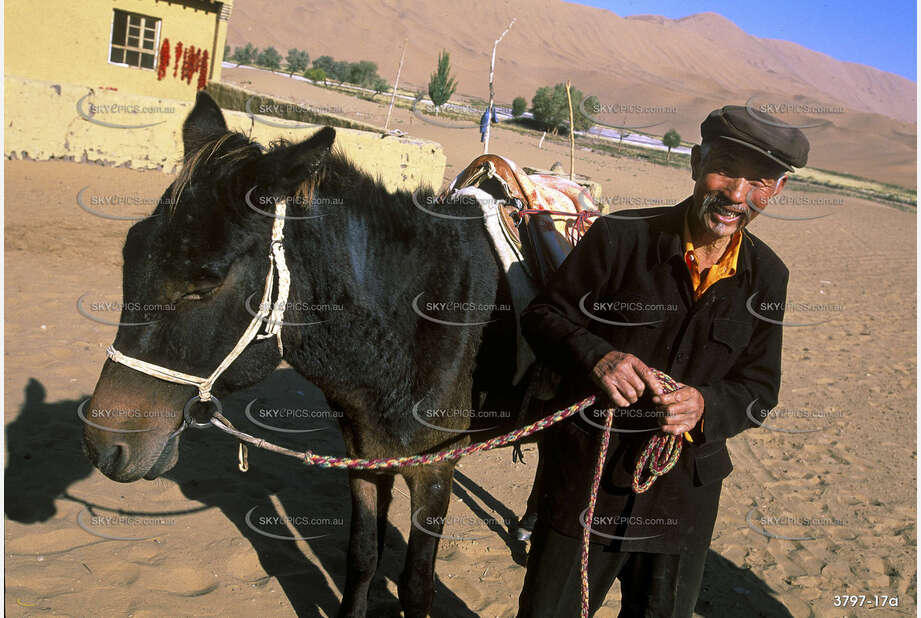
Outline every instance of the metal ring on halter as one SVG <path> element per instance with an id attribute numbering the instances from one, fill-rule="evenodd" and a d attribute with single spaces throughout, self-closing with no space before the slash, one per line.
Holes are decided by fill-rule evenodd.
<path id="1" fill-rule="evenodd" d="M 167 442 L 168 442 L 183 432 L 188 426 L 184 418 L 179 427 L 174 431 L 167 437 Z"/>
<path id="2" fill-rule="evenodd" d="M 195 420 L 191 415 L 191 409 L 193 404 L 201 400 L 200 394 L 188 400 L 183 409 L 183 423 L 185 426 L 192 427 L 199 429 L 204 429 L 212 426 L 211 419 L 216 413 L 223 413 L 223 408 L 218 398 L 212 395 L 209 401 L 203 402 L 204 404 L 213 403 L 214 405 L 213 410 L 207 420 L 203 422 Z"/>

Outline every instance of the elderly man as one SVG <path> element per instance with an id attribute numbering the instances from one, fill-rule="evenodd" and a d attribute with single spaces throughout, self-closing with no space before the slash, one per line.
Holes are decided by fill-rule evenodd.
<path id="1" fill-rule="evenodd" d="M 778 255 L 745 228 L 784 186 L 787 173 L 806 164 L 809 144 L 802 132 L 768 115 L 740 106 L 727 106 L 712 112 L 701 125 L 702 143 L 691 151 L 693 195 L 674 207 L 626 211 L 598 219 L 555 274 L 549 288 L 532 302 L 522 317 L 523 332 L 539 358 L 565 378 L 555 405 L 561 407 L 599 391 L 607 401 L 548 430 L 543 440 L 538 516 L 519 605 L 519 617 L 577 616 L 580 599 L 579 558 L 583 526 L 590 526 L 589 585 L 592 614 L 602 605 L 615 577 L 621 581 L 621 616 L 690 616 L 695 605 L 717 512 L 722 480 L 733 470 L 725 440 L 754 425 L 776 405 L 780 383 L 782 327 L 771 321 L 782 321 L 789 272 Z M 676 465 L 645 493 L 633 493 L 631 483 L 637 458 L 654 430 L 684 437 L 684 448 Z M 611 441 L 592 522 L 584 521 L 606 408 L 616 407 Z M 679 382 L 679 390 L 665 394 L 650 368 L 662 370 Z"/>

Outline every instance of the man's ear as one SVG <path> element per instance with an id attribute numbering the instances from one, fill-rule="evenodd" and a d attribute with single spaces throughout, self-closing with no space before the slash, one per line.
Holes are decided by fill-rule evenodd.
<path id="1" fill-rule="evenodd" d="M 199 91 L 196 98 L 196 103 L 183 124 L 183 137 L 184 153 L 186 157 L 200 148 L 206 143 L 226 133 L 228 129 L 221 110 L 212 98 L 203 91 Z"/>
<path id="2" fill-rule="evenodd" d="M 773 196 L 777 195 L 781 192 L 785 185 L 788 177 L 787 174 L 783 174 L 778 180 L 777 184 L 776 184 L 773 192 Z"/>
<path id="3" fill-rule="evenodd" d="M 697 181 L 699 177 L 699 169 L 701 162 L 701 149 L 699 145 L 693 145 L 691 153 L 691 166 L 692 180 Z"/>
<path id="4" fill-rule="evenodd" d="M 295 192 L 299 186 L 319 171 L 330 152 L 336 136 L 335 130 L 330 127 L 325 127 L 308 139 L 300 143 L 274 150 L 263 156 L 259 166 L 259 184 L 266 187 L 276 195 L 289 195 Z"/>

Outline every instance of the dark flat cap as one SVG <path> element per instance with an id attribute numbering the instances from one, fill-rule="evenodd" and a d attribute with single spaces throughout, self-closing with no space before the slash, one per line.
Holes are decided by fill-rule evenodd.
<path id="1" fill-rule="evenodd" d="M 789 125 L 775 117 L 748 106 L 729 105 L 711 112 L 701 125 L 702 141 L 711 143 L 720 138 L 738 143 L 757 151 L 791 171 L 806 164 L 809 150 L 809 141 L 800 129 Z"/>

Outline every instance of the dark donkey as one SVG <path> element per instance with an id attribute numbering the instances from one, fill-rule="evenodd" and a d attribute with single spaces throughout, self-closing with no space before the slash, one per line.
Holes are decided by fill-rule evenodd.
<path id="1" fill-rule="evenodd" d="M 328 126 L 300 144 L 276 143 L 266 151 L 240 133 L 230 132 L 216 103 L 202 92 L 183 127 L 185 166 L 152 215 L 129 230 L 123 251 L 123 313 L 113 347 L 126 355 L 195 376 L 208 376 L 242 337 L 264 285 L 273 219 L 250 206 L 288 199 L 284 246 L 292 283 L 282 334 L 283 356 L 274 338 L 254 339 L 214 384 L 217 397 L 260 382 L 284 360 L 322 390 L 330 404 L 344 413 L 340 428 L 349 457 L 374 458 L 426 453 L 469 443 L 499 432 L 445 432 L 416 421 L 412 409 L 485 409 L 485 393 L 500 393 L 504 401 L 513 400 L 513 329 L 506 286 L 474 204 L 445 205 L 445 213 L 468 221 L 420 214 L 407 191 L 392 193 L 331 149 L 336 132 Z M 165 381 L 107 359 L 87 411 L 97 417 L 84 428 L 85 450 L 95 465 L 109 478 L 122 482 L 156 478 L 177 463 L 181 411 L 195 394 L 195 387 Z M 352 507 L 347 576 L 339 615 L 361 616 L 367 613 L 367 592 L 378 563 L 395 472 L 403 475 L 411 491 L 411 510 L 418 521 L 442 522 L 448 508 L 454 464 L 448 462 L 381 472 L 349 471 Z M 431 608 L 439 525 L 426 526 L 434 535 L 412 527 L 398 591 L 406 616 L 425 616 Z M 438 301 L 463 304 L 445 320 L 467 325 L 455 328 L 420 316 L 419 308 Z M 434 422 L 457 431 L 482 427 L 476 415 L 458 414 Z M 93 410 L 157 410 L 158 414 L 104 417 Z M 345 310 L 331 313 L 313 307 L 333 303 Z M 144 307 L 168 307 L 163 311 L 146 311 Z"/>

